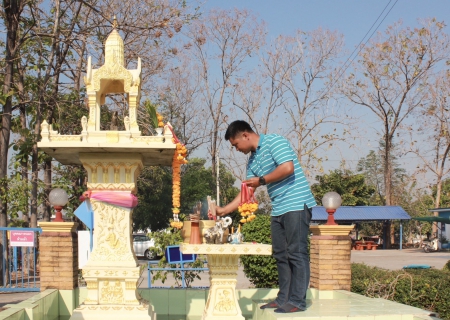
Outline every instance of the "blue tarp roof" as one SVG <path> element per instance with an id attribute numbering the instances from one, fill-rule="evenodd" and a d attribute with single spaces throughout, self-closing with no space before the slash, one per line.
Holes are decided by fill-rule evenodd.
<path id="1" fill-rule="evenodd" d="M 334 214 L 335 221 L 366 221 L 389 220 L 410 220 L 411 218 L 408 213 L 399 206 L 340 206 Z M 323 206 L 317 206 L 312 208 L 312 221 L 326 221 L 328 218 L 328 214 Z"/>
<path id="2" fill-rule="evenodd" d="M 450 218 L 450 208 L 435 208 L 431 209 L 428 209 L 428 211 L 434 212 L 438 212 L 438 215 L 441 217 L 446 218 Z"/>

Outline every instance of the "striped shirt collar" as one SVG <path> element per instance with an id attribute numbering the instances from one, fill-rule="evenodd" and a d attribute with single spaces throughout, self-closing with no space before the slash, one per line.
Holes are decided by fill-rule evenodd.
<path id="1" fill-rule="evenodd" d="M 259 134 L 259 140 L 258 145 L 255 152 L 257 152 L 260 148 L 262 145 L 265 135 L 263 134 Z"/>

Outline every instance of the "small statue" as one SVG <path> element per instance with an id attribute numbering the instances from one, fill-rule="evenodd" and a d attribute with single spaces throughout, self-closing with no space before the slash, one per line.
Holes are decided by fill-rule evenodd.
<path id="1" fill-rule="evenodd" d="M 119 130 L 118 129 L 118 112 L 116 111 L 114 111 L 112 117 L 110 126 L 110 130 L 115 131 Z"/>
<path id="2" fill-rule="evenodd" d="M 87 128 L 87 120 L 86 116 L 83 116 L 81 120 L 82 130 L 82 132 L 86 132 Z"/>
<path id="3" fill-rule="evenodd" d="M 239 227 L 236 232 L 231 231 L 233 232 L 228 236 L 228 243 L 233 244 L 240 244 L 244 242 L 244 238 L 242 233 L 240 231 L 240 224 Z"/>
<path id="4" fill-rule="evenodd" d="M 128 116 L 126 116 L 125 115 L 124 120 L 125 131 L 130 131 L 130 120 Z"/>
<path id="5" fill-rule="evenodd" d="M 224 217 L 226 218 L 218 219 L 216 222 L 215 226 L 210 228 L 205 231 L 204 237 L 206 241 L 206 243 L 211 244 L 221 244 L 224 242 L 223 239 L 224 233 L 227 228 L 231 225 L 232 221 L 231 217 Z"/>

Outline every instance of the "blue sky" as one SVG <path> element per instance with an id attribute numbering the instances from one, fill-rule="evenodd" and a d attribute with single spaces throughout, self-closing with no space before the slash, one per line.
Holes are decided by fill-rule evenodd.
<path id="1" fill-rule="evenodd" d="M 360 43 L 365 43 L 374 32 L 384 32 L 389 25 L 402 20 L 404 26 L 414 27 L 419 25 L 417 19 L 433 18 L 450 24 L 450 0 L 372 0 L 368 1 L 362 0 L 262 0 L 205 0 L 203 7 L 204 12 L 212 8 L 230 9 L 234 8 L 247 9 L 266 22 L 269 39 L 274 38 L 281 34 L 286 35 L 293 35 L 295 30 L 311 31 L 320 27 L 340 32 L 344 35 L 347 52 L 342 62 L 346 60 Z M 365 156 L 369 150 L 378 146 L 379 135 L 366 134 L 360 150 L 349 150 L 344 148 L 345 152 L 331 152 L 328 156 L 328 160 L 324 163 L 325 171 L 337 168 L 342 160 L 346 159 L 348 164 L 353 170 L 361 156 Z M 410 171 L 414 170 L 417 164 L 409 155 L 400 161 L 402 166 Z M 368 110 L 360 109 L 361 115 L 365 120 L 366 124 L 370 127 L 374 124 L 373 116 Z M 354 52 L 352 57 L 358 53 Z"/>
<path id="2" fill-rule="evenodd" d="M 351 53 L 355 47 L 361 41 L 383 11 L 386 6 L 386 9 L 376 24 L 381 23 L 377 31 L 382 31 L 389 25 L 402 19 L 405 25 L 412 26 L 416 25 L 418 18 L 434 17 L 441 21 L 446 21 L 450 24 L 450 1 L 446 0 L 374 0 L 368 1 L 360 0 L 244 0 L 206 0 L 204 9 L 217 8 L 227 9 L 238 8 L 245 8 L 251 11 L 267 23 L 269 35 L 275 37 L 280 34 L 291 34 L 294 30 L 299 29 L 306 31 L 321 27 L 339 31 L 344 34 L 347 46 Z M 380 21 L 385 17 L 384 22 Z M 390 12 L 385 16 L 390 9 Z"/>

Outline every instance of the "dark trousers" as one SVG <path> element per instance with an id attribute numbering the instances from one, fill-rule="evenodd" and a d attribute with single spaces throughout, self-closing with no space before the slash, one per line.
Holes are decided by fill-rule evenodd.
<path id="1" fill-rule="evenodd" d="M 310 277 L 310 268 L 308 252 L 308 244 L 309 224 L 311 220 L 311 211 L 305 205 L 305 210 L 291 211 L 279 216 L 275 216 L 271 218 L 271 229 L 273 256 L 276 259 L 279 279 L 279 290 L 276 301 L 278 305 L 289 303 L 301 309 L 306 310 L 306 293 L 309 285 Z"/>

